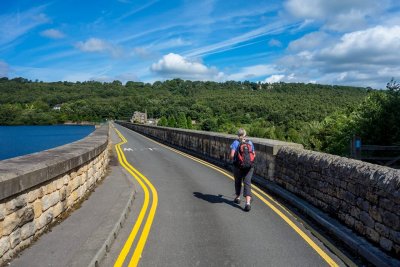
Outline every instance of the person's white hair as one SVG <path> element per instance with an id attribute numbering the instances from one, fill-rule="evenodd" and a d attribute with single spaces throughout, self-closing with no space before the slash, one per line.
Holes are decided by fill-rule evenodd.
<path id="1" fill-rule="evenodd" d="M 243 141 L 246 136 L 246 130 L 242 128 L 240 128 L 237 133 L 239 140 L 239 141 Z"/>

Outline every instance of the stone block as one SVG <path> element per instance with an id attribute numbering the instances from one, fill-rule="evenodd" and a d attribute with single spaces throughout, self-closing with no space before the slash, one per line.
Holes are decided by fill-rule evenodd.
<path id="1" fill-rule="evenodd" d="M 9 201 L 5 203 L 6 213 L 6 215 L 10 214 L 26 206 L 27 205 L 26 200 L 26 195 L 24 194 L 12 199 Z"/>
<path id="2" fill-rule="evenodd" d="M 366 230 L 366 234 L 369 239 L 377 243 L 380 241 L 380 236 L 378 232 L 371 228 L 367 227 Z"/>
<path id="3" fill-rule="evenodd" d="M 351 207 L 350 208 L 350 212 L 351 216 L 357 219 L 361 218 L 360 217 L 360 213 L 361 213 L 360 209 L 356 208 L 358 207 L 353 206 Z"/>
<path id="4" fill-rule="evenodd" d="M 69 182 L 71 178 L 72 177 L 68 174 L 67 174 L 63 176 L 63 179 L 64 185 L 67 185 Z"/>
<path id="5" fill-rule="evenodd" d="M 21 241 L 21 230 L 22 229 L 18 228 L 10 234 L 10 245 L 12 249 L 16 247 Z"/>
<path id="6" fill-rule="evenodd" d="M 0 255 L 5 255 L 5 254 L 11 247 L 10 242 L 10 238 L 9 236 L 5 236 L 1 238 L 0 239 Z"/>
<path id="7" fill-rule="evenodd" d="M 383 223 L 394 230 L 398 231 L 399 229 L 400 231 L 400 223 L 399 216 L 396 215 L 388 211 L 386 211 L 383 213 L 382 220 L 383 218 Z"/>
<path id="8" fill-rule="evenodd" d="M 37 218 L 41 216 L 42 212 L 42 202 L 41 200 L 37 200 L 33 203 L 32 207 L 33 205 L 34 214 L 34 218 Z"/>
<path id="9" fill-rule="evenodd" d="M 64 187 L 60 188 L 59 193 L 60 197 L 59 195 L 61 201 L 65 200 L 67 195 L 67 188 L 66 186 L 62 186 Z"/>
<path id="10" fill-rule="evenodd" d="M 360 220 L 365 226 L 370 228 L 374 228 L 375 223 L 373 219 L 371 218 L 367 212 L 363 211 L 360 214 Z"/>
<path id="11" fill-rule="evenodd" d="M 381 237 L 379 243 L 382 248 L 387 251 L 391 251 L 393 246 L 393 242 L 390 240 L 384 237 Z"/>
<path id="12" fill-rule="evenodd" d="M 385 237 L 389 237 L 389 233 L 390 231 L 388 227 L 380 223 L 375 223 L 375 228 L 374 228 L 380 235 Z"/>
<path id="13" fill-rule="evenodd" d="M 26 224 L 21 228 L 21 240 L 25 240 L 30 237 L 35 235 L 35 223 L 33 222 L 31 222 Z"/>
<path id="14" fill-rule="evenodd" d="M 370 207 L 369 213 L 372 218 L 376 221 L 378 222 L 382 222 L 382 218 L 381 213 L 383 211 L 376 206 L 371 206 L 373 207 Z"/>
<path id="15" fill-rule="evenodd" d="M 61 202 L 59 202 L 54 206 L 53 210 L 53 214 L 54 218 L 58 217 L 63 211 L 63 206 Z"/>
<path id="16" fill-rule="evenodd" d="M 400 245 L 400 232 L 398 231 L 391 230 L 389 234 L 391 240 L 392 240 L 398 244 Z"/>
<path id="17" fill-rule="evenodd" d="M 18 213 L 14 212 L 6 216 L 3 222 L 3 235 L 8 235 L 12 233 L 13 231 L 17 229 L 19 224 L 20 224 L 20 219 L 17 214 Z"/>
<path id="18" fill-rule="evenodd" d="M 36 220 L 35 221 L 35 225 L 36 229 L 40 229 L 44 228 L 44 227 L 52 222 L 53 218 L 53 212 L 52 208 L 51 208 L 46 211 L 47 212 L 42 213 L 42 215 Z"/>
<path id="19" fill-rule="evenodd" d="M 52 206 L 51 203 L 50 195 L 46 195 L 41 199 L 42 201 L 42 210 L 43 212 L 50 208 Z"/>
<path id="20" fill-rule="evenodd" d="M 29 222 L 33 221 L 34 217 L 34 210 L 32 206 L 29 206 L 22 210 L 19 210 L 17 213 L 20 218 L 19 228 L 20 227 L 21 227 L 25 224 Z"/>
<path id="21" fill-rule="evenodd" d="M 56 190 L 60 190 L 64 185 L 64 182 L 62 178 L 60 178 L 55 181 L 56 185 Z"/>
<path id="22" fill-rule="evenodd" d="M 38 188 L 34 190 L 32 190 L 29 192 L 28 192 L 26 200 L 28 203 L 32 203 L 33 202 L 39 198 L 40 198 L 43 193 L 42 190 L 43 192 L 42 188 Z"/>
<path id="23" fill-rule="evenodd" d="M 6 214 L 6 210 L 5 205 L 6 204 L 2 203 L 0 205 L 0 221 L 3 220 L 4 220 Z"/>
<path id="24" fill-rule="evenodd" d="M 346 215 L 345 220 L 346 225 L 350 226 L 348 227 L 353 227 L 355 222 L 355 220 L 352 216 L 348 215 Z"/>
<path id="25" fill-rule="evenodd" d="M 364 211 L 369 211 L 370 206 L 368 201 L 366 201 L 362 198 L 357 198 L 356 203 L 357 207 Z"/>
<path id="26" fill-rule="evenodd" d="M 365 235 L 366 228 L 362 222 L 356 220 L 355 223 L 354 227 L 356 231 L 362 235 Z"/>

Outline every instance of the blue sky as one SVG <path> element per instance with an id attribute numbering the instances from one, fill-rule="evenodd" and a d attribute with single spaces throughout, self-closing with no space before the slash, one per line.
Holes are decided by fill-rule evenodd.
<path id="1" fill-rule="evenodd" d="M 400 79 L 400 2 L 396 0 L 293 0 L 279 1 L 205 0 L 201 1 L 155 0 L 146 1 L 128 0 L 67 0 L 41 1 L 16 0 L 0 2 L 0 77 L 23 77 L 34 80 L 51 81 L 85 81 L 89 80 L 108 81 L 118 80 L 151 82 L 175 78 L 220 81 L 234 80 L 264 82 L 297 82 L 365 86 L 382 89 L 391 78 Z"/>

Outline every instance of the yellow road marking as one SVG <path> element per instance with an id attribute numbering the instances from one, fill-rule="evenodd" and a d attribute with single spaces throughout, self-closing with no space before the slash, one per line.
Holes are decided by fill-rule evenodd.
<path id="1" fill-rule="evenodd" d="M 154 187 L 147 178 L 143 175 L 128 162 L 120 146 L 123 144 L 127 143 L 126 138 L 114 127 L 115 130 L 121 139 L 122 141 L 115 146 L 117 151 L 119 161 L 124 168 L 138 181 L 140 185 L 143 189 L 145 193 L 144 203 L 141 210 L 137 220 L 115 263 L 114 262 L 114 266 L 122 266 L 125 260 L 127 255 L 131 249 L 132 245 L 139 230 L 148 207 L 149 199 L 149 192 L 146 185 L 142 182 L 142 178 L 150 188 L 153 195 L 153 199 L 149 214 L 148 216 L 141 235 L 132 257 L 130 261 L 129 266 L 137 266 L 148 237 L 155 214 L 158 202 L 158 196 L 157 192 Z"/>
<path id="2" fill-rule="evenodd" d="M 333 267 L 340 266 L 336 262 L 319 247 L 315 242 L 284 214 L 271 203 L 254 190 L 251 191 L 263 202 L 268 206 L 279 216 L 297 233 L 327 262 L 329 266 L 335 266 Z M 214 165 L 180 151 L 173 148 L 167 146 L 154 140 L 142 135 L 142 136 L 151 141 L 176 153 L 193 160 L 211 168 L 221 173 L 226 176 L 232 180 L 234 180 L 233 176 L 227 173 L 218 167 Z M 255 185 L 251 185 L 259 191 L 264 195 L 271 199 L 274 203 L 282 208 L 287 212 L 289 211 L 285 208 L 270 196 Z"/>

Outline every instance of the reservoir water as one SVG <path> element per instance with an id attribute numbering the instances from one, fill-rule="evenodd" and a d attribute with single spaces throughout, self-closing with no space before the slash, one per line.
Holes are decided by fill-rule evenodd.
<path id="1" fill-rule="evenodd" d="M 0 160 L 2 160 L 28 154 L 49 149 L 73 142 L 83 138 L 93 132 L 95 128 L 94 126 L 60 125 L 54 126 L 0 126 Z"/>

